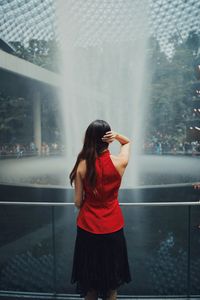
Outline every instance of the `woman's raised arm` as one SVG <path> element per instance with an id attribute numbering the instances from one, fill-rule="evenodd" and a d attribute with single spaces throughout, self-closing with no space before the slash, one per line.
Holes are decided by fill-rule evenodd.
<path id="1" fill-rule="evenodd" d="M 131 142 L 130 139 L 123 135 L 113 131 L 109 131 L 103 136 L 102 140 L 105 142 L 110 143 L 114 141 L 115 140 L 117 140 L 121 145 L 120 151 L 118 156 L 122 162 L 122 163 L 125 167 L 128 163 L 130 154 L 130 146 Z"/>

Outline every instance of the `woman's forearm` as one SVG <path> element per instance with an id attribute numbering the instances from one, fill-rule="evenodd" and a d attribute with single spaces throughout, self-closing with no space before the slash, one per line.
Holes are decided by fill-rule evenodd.
<path id="1" fill-rule="evenodd" d="M 116 133 L 115 139 L 119 142 L 121 142 L 119 143 L 123 145 L 129 143 L 130 143 L 130 139 L 123 135 L 118 133 Z"/>

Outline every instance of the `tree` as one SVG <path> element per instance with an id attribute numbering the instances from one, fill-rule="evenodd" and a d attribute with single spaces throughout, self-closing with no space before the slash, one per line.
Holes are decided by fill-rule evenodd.
<path id="1" fill-rule="evenodd" d="M 5 93 L 0 93 L 0 138 L 1 142 L 6 143 L 15 142 L 16 136 L 18 141 L 23 142 L 30 136 L 32 132 L 32 128 L 27 124 L 31 125 L 32 121 L 32 117 L 30 113 L 31 109 L 30 106 L 31 105 L 26 99 L 19 97 L 13 97 L 3 94 Z"/>
<path id="2" fill-rule="evenodd" d="M 4 143 L 16 142 L 30 142 L 33 138 L 32 125 L 32 103 L 24 98 L 16 96 L 11 96 L 2 92 L 0 94 L 0 141 Z M 57 44 L 55 40 L 46 41 L 42 40 L 31 39 L 26 47 L 20 41 L 11 41 L 10 44 L 16 49 L 14 54 L 21 58 L 47 69 L 55 72 L 59 72 L 59 53 Z M 43 109 L 42 123 L 45 130 L 51 133 L 49 138 L 53 139 L 53 132 L 57 132 L 57 136 L 59 136 L 58 122 L 59 116 L 57 109 L 57 105 L 53 104 L 51 95 L 43 95 L 43 100 L 46 104 L 45 109 Z M 43 134 L 48 138 L 47 133 Z"/>
<path id="3" fill-rule="evenodd" d="M 195 32 L 190 32 L 187 39 L 185 41 L 181 40 L 179 36 L 175 36 L 170 40 L 174 42 L 175 52 L 171 59 L 167 58 L 165 54 L 161 52 L 159 45 L 154 39 L 154 41 L 151 46 L 153 47 L 152 55 L 150 59 L 150 64 L 153 70 L 153 73 L 151 85 L 151 91 L 149 121 L 149 129 L 147 135 L 149 137 L 157 131 L 161 132 L 162 135 L 170 135 L 176 141 L 183 139 L 185 132 L 186 121 L 188 118 L 191 112 L 192 84 L 196 81 L 194 70 L 194 63 L 198 56 L 199 48 L 199 37 Z"/>

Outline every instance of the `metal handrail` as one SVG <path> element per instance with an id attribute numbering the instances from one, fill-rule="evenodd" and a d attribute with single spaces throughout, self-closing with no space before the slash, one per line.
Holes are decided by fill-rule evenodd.
<path id="1" fill-rule="evenodd" d="M 200 199 L 199 201 L 187 202 L 154 202 L 144 203 L 140 202 L 130 203 L 119 203 L 121 207 L 122 206 L 191 206 L 196 205 L 196 206 L 200 205 Z M 44 206 L 74 206 L 74 203 L 70 202 L 28 202 L 10 201 L 0 201 L 0 205 L 17 205 Z"/>

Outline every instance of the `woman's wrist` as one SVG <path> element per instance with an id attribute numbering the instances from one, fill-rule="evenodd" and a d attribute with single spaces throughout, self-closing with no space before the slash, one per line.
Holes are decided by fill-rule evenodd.
<path id="1" fill-rule="evenodd" d="M 114 131 L 110 131 L 108 132 L 102 137 L 102 141 L 109 143 L 114 142 L 112 141 L 116 140 L 122 144 L 122 145 L 125 144 L 129 143 L 130 141 L 129 139 L 121 134 L 118 133 Z"/>

